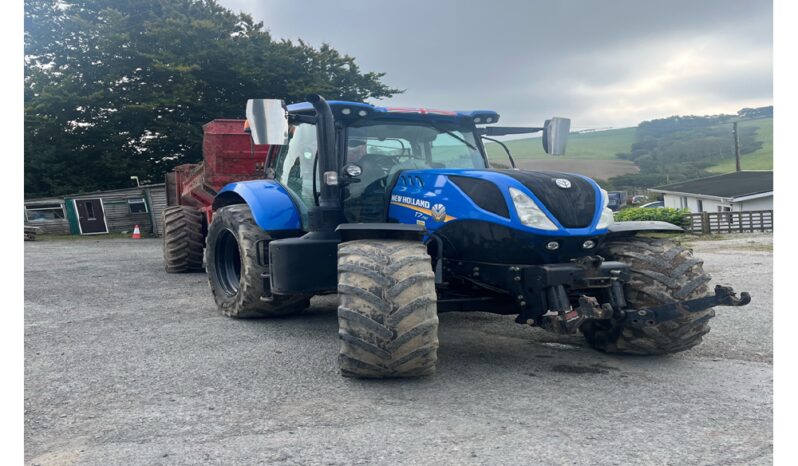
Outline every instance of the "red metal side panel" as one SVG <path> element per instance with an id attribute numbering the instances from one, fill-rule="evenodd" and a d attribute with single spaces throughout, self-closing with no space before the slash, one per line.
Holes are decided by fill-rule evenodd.
<path id="1" fill-rule="evenodd" d="M 269 147 L 265 145 L 252 146 L 249 133 L 244 132 L 244 120 L 216 119 L 203 126 L 204 133 L 203 142 L 203 161 L 199 164 L 185 164 L 176 167 L 169 177 L 174 180 L 176 194 L 179 204 L 192 206 L 204 210 L 210 217 L 210 206 L 217 191 L 230 182 L 256 179 L 262 177 Z"/>
<path id="2" fill-rule="evenodd" d="M 203 126 L 204 131 L 203 152 L 205 171 L 204 175 L 206 184 L 216 192 L 229 182 L 258 178 L 262 176 L 264 164 L 269 147 L 265 145 L 253 146 L 249 133 L 244 132 L 244 120 L 217 119 Z"/>

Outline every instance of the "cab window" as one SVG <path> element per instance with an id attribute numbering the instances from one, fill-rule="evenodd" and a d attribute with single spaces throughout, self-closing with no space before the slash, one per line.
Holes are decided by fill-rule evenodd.
<path id="1" fill-rule="evenodd" d="M 449 168 L 484 168 L 484 160 L 476 148 L 476 144 L 472 132 L 463 132 L 456 130 L 452 130 L 447 132 L 441 132 L 437 134 L 430 144 L 431 159 L 433 163 Z"/>
<path id="2" fill-rule="evenodd" d="M 303 205 L 304 209 L 315 204 L 313 185 L 313 179 L 314 165 L 317 154 L 317 146 L 316 127 L 312 124 L 303 123 L 289 127 L 289 143 L 281 147 L 275 162 L 275 179 L 288 189 Z M 319 182 L 317 173 L 317 187 Z"/>

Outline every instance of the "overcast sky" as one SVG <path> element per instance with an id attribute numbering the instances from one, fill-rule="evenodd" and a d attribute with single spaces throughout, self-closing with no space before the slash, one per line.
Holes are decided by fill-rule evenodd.
<path id="1" fill-rule="evenodd" d="M 537 125 L 550 116 L 571 117 L 573 129 L 633 126 L 643 120 L 679 114 L 735 113 L 740 107 L 772 105 L 772 2 L 759 0 L 551 0 L 543 1 L 467 0 L 379 1 L 375 0 L 297 1 L 275 0 L 220 0 L 221 4 L 236 11 L 249 12 L 278 38 L 301 39 L 317 46 L 325 41 L 341 52 L 353 55 L 363 70 L 386 72 L 384 82 L 407 92 L 372 104 L 450 109 L 492 109 L 502 114 L 502 123 L 510 125 Z"/>

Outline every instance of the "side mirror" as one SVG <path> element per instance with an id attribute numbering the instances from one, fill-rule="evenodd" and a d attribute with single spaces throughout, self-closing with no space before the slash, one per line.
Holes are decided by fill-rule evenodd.
<path id="1" fill-rule="evenodd" d="M 564 155 L 568 136 L 570 129 L 570 119 L 564 118 L 555 117 L 545 122 L 544 127 L 542 141 L 545 152 L 551 155 Z"/>
<path id="2" fill-rule="evenodd" d="M 248 99 L 246 109 L 246 117 L 254 144 L 259 145 L 286 145 L 288 138 L 288 121 L 286 108 L 282 100 L 278 99 Z"/>

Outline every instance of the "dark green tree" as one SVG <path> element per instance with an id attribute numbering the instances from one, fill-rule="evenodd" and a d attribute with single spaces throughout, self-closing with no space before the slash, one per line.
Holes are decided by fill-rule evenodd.
<path id="1" fill-rule="evenodd" d="M 359 101 L 390 96 L 401 92 L 382 83 L 383 73 L 362 72 L 353 57 L 340 53 L 326 44 L 317 49 L 301 41 L 274 40 L 264 26 L 247 14 L 235 14 L 212 0 L 73 0 L 25 0 L 25 190 L 27 197 L 130 186 L 130 174 L 158 182 L 174 165 L 201 160 L 201 125 L 215 118 L 242 118 L 248 97 L 278 97 L 290 102 L 303 100 L 308 92 L 320 93 L 326 97 Z"/>

